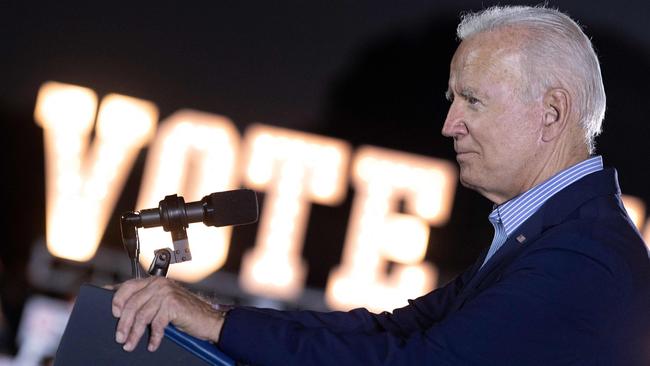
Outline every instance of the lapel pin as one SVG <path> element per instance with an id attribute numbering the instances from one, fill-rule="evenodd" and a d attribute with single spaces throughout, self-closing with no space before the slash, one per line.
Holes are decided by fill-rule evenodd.
<path id="1" fill-rule="evenodd" d="M 516 239 L 521 245 L 526 239 L 526 237 L 522 234 L 520 234 L 520 235 L 516 237 Z"/>

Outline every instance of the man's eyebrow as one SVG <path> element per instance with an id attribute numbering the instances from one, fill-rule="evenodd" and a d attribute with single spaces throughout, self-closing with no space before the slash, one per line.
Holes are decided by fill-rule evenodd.
<path id="1" fill-rule="evenodd" d="M 448 101 L 452 102 L 453 100 L 453 94 L 451 90 L 451 88 L 447 88 L 447 90 L 445 92 L 445 97 Z"/>
<path id="2" fill-rule="evenodd" d="M 483 92 L 478 91 L 475 89 L 467 87 L 463 87 L 465 88 L 462 88 L 459 94 L 465 99 L 473 98 L 485 102 L 490 100 L 490 95 Z"/>
<path id="3" fill-rule="evenodd" d="M 474 89 L 467 87 L 463 87 L 459 93 L 458 93 L 461 97 L 465 99 L 472 98 L 477 98 L 477 93 Z M 449 86 L 448 88 L 445 92 L 445 96 L 448 101 L 452 102 L 454 98 L 454 94 Z"/>
<path id="4" fill-rule="evenodd" d="M 466 98 L 471 97 L 475 97 L 476 95 L 475 91 L 473 89 L 469 88 L 463 88 L 460 92 L 459 94 L 463 97 Z"/>

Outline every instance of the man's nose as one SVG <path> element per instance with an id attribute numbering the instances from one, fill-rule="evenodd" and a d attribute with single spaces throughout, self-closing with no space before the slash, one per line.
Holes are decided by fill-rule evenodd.
<path id="1" fill-rule="evenodd" d="M 449 110 L 446 118 L 441 132 L 443 136 L 450 137 L 457 137 L 463 135 L 467 133 L 467 125 L 466 127 L 464 116 L 456 105 L 452 103 Z"/>

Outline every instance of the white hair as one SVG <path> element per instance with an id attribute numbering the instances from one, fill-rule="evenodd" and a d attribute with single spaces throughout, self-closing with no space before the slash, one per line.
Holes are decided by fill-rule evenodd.
<path id="1" fill-rule="evenodd" d="M 600 134 L 606 106 L 606 99 L 599 62 L 590 40 L 575 21 L 558 10 L 544 7 L 510 6 L 505 7 L 495 6 L 476 13 L 472 13 L 463 15 L 457 29 L 457 36 L 462 41 L 474 35 L 507 27 L 522 27 L 525 31 L 523 37 L 527 37 L 521 52 L 528 79 L 536 93 L 552 87 L 565 87 L 574 97 L 574 110 L 578 117 L 584 132 L 584 137 L 590 153 L 595 151 L 595 137 Z"/>

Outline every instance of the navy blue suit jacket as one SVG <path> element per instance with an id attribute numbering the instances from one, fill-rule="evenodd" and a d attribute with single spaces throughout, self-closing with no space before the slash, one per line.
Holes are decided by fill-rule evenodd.
<path id="1" fill-rule="evenodd" d="M 479 271 L 483 258 L 450 283 L 390 313 L 373 314 L 364 309 L 326 313 L 305 311 L 285 312 L 266 309 L 236 308 L 228 314 L 218 345 L 232 357 L 254 365 L 583 365 L 650 365 L 650 261 L 643 241 L 622 206 L 615 170 L 609 169 L 588 175 L 555 195 L 519 228 L 489 262 Z M 521 235 L 526 238 L 521 244 L 516 238 Z"/>

